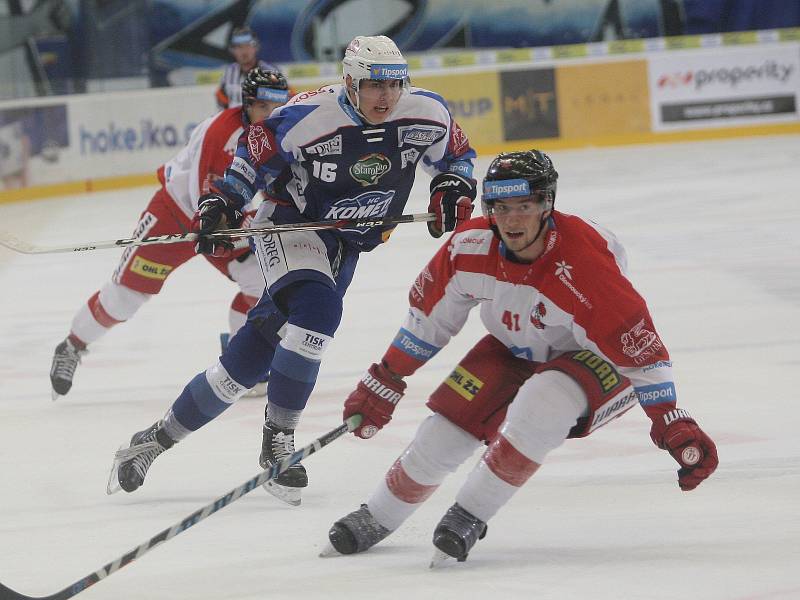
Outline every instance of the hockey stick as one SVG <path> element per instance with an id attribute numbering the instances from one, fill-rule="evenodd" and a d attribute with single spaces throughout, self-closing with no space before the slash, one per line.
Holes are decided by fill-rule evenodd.
<path id="1" fill-rule="evenodd" d="M 328 220 L 311 222 L 276 225 L 245 229 L 233 229 L 219 230 L 205 236 L 212 239 L 234 239 L 260 235 L 278 234 L 289 232 L 311 230 L 363 228 L 414 222 L 427 222 L 435 219 L 434 213 L 418 213 L 387 217 Z M 200 236 L 194 232 L 188 232 L 141 238 L 126 238 L 64 246 L 39 246 L 26 242 L 0 229 L 0 245 L 17 252 L 27 254 L 78 252 L 113 248 L 197 241 Z"/>
<path id="2" fill-rule="evenodd" d="M 179 534 L 273 478 L 346 433 L 355 429 L 361 422 L 363 416 L 356 414 L 335 429 L 323 435 L 266 470 L 170 527 L 162 531 L 140 545 L 94 572 L 84 577 L 58 592 L 47 596 L 37 597 L 27 596 L 12 590 L 0 583 L 0 600 L 64 600 L 74 596 L 142 556 L 154 548 Z"/>

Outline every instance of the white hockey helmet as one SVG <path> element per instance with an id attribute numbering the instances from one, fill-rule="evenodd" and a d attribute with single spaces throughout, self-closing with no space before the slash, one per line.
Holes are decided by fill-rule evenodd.
<path id="1" fill-rule="evenodd" d="M 343 76 L 346 85 L 346 76 L 350 76 L 352 80 L 350 89 L 357 94 L 362 79 L 386 80 L 397 79 L 402 81 L 403 88 L 407 89 L 409 83 L 407 62 L 394 42 L 386 36 L 357 36 L 347 46 L 343 60 Z"/>

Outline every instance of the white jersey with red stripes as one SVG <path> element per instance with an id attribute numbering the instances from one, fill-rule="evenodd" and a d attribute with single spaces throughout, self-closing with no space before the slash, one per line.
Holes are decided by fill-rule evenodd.
<path id="1" fill-rule="evenodd" d="M 237 147 L 238 139 L 244 130 L 243 107 L 238 107 L 225 110 L 205 120 L 195 127 L 187 144 L 158 170 L 159 179 L 167 192 L 184 214 L 191 219 L 195 213 L 200 196 L 209 192 L 210 183 L 223 176 L 226 168 L 230 165 Z"/>
<path id="2" fill-rule="evenodd" d="M 567 351 L 587 349 L 604 358 L 630 379 L 643 406 L 675 404 L 676 398 L 668 352 L 654 326 L 646 304 L 626 276 L 626 253 L 612 232 L 579 217 L 554 211 L 549 221 L 543 254 L 532 263 L 515 262 L 483 217 L 471 220 L 458 229 L 418 276 L 409 294 L 411 307 L 407 318 L 385 357 L 391 369 L 401 374 L 410 374 L 442 348 L 463 326 L 470 311 L 479 305 L 481 319 L 487 330 L 517 356 L 536 362 L 545 362 Z"/>

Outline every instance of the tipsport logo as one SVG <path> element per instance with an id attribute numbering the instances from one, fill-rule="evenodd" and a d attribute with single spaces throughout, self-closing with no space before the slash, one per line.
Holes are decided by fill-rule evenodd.
<path id="1" fill-rule="evenodd" d="M 408 65 L 390 64 L 373 64 L 370 68 L 370 79 L 382 80 L 385 79 L 404 79 L 408 77 Z"/>

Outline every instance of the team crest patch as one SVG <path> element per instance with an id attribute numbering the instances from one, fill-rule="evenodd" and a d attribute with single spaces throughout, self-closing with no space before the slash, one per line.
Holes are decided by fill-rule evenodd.
<path id="1" fill-rule="evenodd" d="M 645 320 L 641 319 L 635 326 L 620 336 L 620 340 L 623 353 L 632 359 L 635 364 L 641 365 L 648 361 L 650 357 L 657 355 L 663 350 L 663 344 L 656 333 L 645 326 Z"/>
<path id="2" fill-rule="evenodd" d="M 530 319 L 531 324 L 538 329 L 543 329 L 546 327 L 542 322 L 542 318 L 546 315 L 547 311 L 544 303 L 540 302 L 533 308 L 535 309 L 531 312 Z"/>
<path id="3" fill-rule="evenodd" d="M 412 125 L 414 126 L 402 126 L 398 127 L 398 145 L 401 146 L 408 144 L 424 146 L 428 146 L 433 144 L 443 137 L 446 132 L 446 128 L 436 126 Z"/>
<path id="4" fill-rule="evenodd" d="M 252 156 L 257 162 L 261 162 L 267 151 L 271 151 L 272 148 L 269 142 L 267 131 L 260 125 L 254 125 L 250 127 L 248 134 L 248 148 Z"/>
<path id="5" fill-rule="evenodd" d="M 390 170 L 392 165 L 390 160 L 382 154 L 377 153 L 373 153 L 363 157 L 350 167 L 350 175 L 363 186 L 373 185 L 385 174 Z"/>

